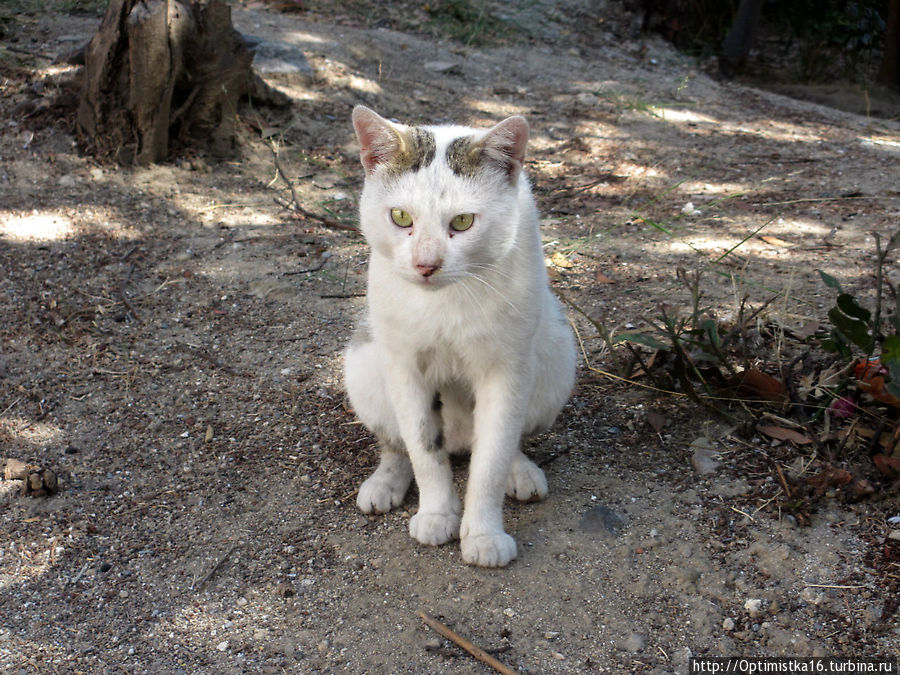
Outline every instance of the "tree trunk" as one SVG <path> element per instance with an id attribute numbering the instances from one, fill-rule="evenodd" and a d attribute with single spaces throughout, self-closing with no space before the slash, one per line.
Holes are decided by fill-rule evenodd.
<path id="1" fill-rule="evenodd" d="M 741 0 L 737 11 L 734 17 L 731 28 L 722 45 L 722 54 L 719 61 L 719 68 L 723 76 L 730 78 L 743 69 L 753 43 L 762 12 L 764 0 Z"/>
<path id="2" fill-rule="evenodd" d="M 86 49 L 84 78 L 76 125 L 80 140 L 98 154 L 110 156 L 123 163 L 145 164 L 166 159 L 173 145 L 198 145 L 216 155 L 225 156 L 234 148 L 237 102 L 248 88 L 252 55 L 241 35 L 232 27 L 230 8 L 221 0 L 111 0 L 100 27 Z"/>
<path id="3" fill-rule="evenodd" d="M 877 82 L 900 90 L 900 0 L 890 0 L 888 18 L 886 27 L 884 51 L 880 68 L 877 77 Z"/>

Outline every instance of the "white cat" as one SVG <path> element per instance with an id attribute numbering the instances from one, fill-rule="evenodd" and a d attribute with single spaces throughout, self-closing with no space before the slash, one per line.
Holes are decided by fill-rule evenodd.
<path id="1" fill-rule="evenodd" d="M 460 536 L 463 561 L 477 566 L 504 566 L 517 555 L 515 540 L 504 532 L 502 510 L 505 493 L 521 500 L 541 499 L 548 493 L 544 472 L 520 451 L 521 437 L 548 428 L 569 396 L 574 383 L 575 353 L 572 332 L 548 284 L 534 200 L 522 168 L 529 127 L 523 117 L 510 117 L 487 131 L 453 126 L 411 127 L 389 122 L 361 105 L 352 112 L 366 174 L 360 207 L 361 229 L 371 247 L 366 316 L 345 354 L 345 382 L 351 403 L 361 421 L 381 440 L 382 452 L 378 468 L 359 488 L 357 504 L 364 513 L 384 513 L 401 503 L 414 476 L 419 488 L 419 509 L 409 523 L 410 535 L 423 544 L 438 545 Z M 471 451 L 464 511 L 455 489 L 448 453 Z"/>

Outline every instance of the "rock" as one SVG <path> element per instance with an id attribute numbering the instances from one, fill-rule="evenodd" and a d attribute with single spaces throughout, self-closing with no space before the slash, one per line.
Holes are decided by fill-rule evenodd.
<path id="1" fill-rule="evenodd" d="M 722 628 L 726 631 L 730 632 L 735 629 L 735 623 L 733 619 L 728 617 L 723 620 Z"/>
<path id="2" fill-rule="evenodd" d="M 429 72 L 450 74 L 453 73 L 457 74 L 461 73 L 461 69 L 460 64 L 450 61 L 435 60 L 437 61 L 430 61 L 423 64 L 424 69 Z"/>
<path id="3" fill-rule="evenodd" d="M 748 599 L 744 604 L 744 608 L 748 613 L 751 618 L 757 618 L 763 615 L 763 600 L 756 598 Z"/>
<path id="4" fill-rule="evenodd" d="M 434 651 L 439 650 L 442 646 L 442 642 L 438 637 L 428 639 L 424 644 L 425 651 Z"/>
<path id="5" fill-rule="evenodd" d="M 887 537 L 888 539 L 896 541 L 900 541 L 900 529 L 895 529 L 890 532 Z"/>
<path id="6" fill-rule="evenodd" d="M 816 606 L 820 605 L 826 599 L 823 593 L 811 587 L 805 587 L 799 594 L 800 599 L 809 604 Z"/>
<path id="7" fill-rule="evenodd" d="M 624 650 L 631 653 L 642 651 L 646 645 L 646 636 L 639 633 L 632 633 L 623 643 Z"/>
<path id="8" fill-rule="evenodd" d="M 716 483 L 711 486 L 712 491 L 718 496 L 728 499 L 737 496 L 746 494 L 750 491 L 751 487 L 743 478 L 738 478 L 733 480 L 724 480 Z"/>
<path id="9" fill-rule="evenodd" d="M 35 497 L 48 496 L 56 493 L 59 489 L 58 477 L 51 469 L 43 468 L 36 465 L 25 463 L 15 459 L 7 459 L 3 474 L 4 480 L 23 480 L 23 490 L 25 494 Z"/>
<path id="10" fill-rule="evenodd" d="M 692 450 L 691 461 L 692 465 L 697 472 L 702 476 L 713 474 L 717 469 L 720 463 L 715 458 L 718 453 L 716 451 L 712 441 L 706 437 L 699 437 L 692 442 L 688 448 Z"/>
<path id="11" fill-rule="evenodd" d="M 585 512 L 579 522 L 578 529 L 588 533 L 617 537 L 621 528 L 625 527 L 626 521 L 624 516 L 604 505 L 599 504 Z"/>
<path id="12" fill-rule="evenodd" d="M 315 74 L 307 59 L 300 49 L 295 46 L 282 42 L 270 41 L 251 35 L 244 35 L 244 40 L 249 43 L 250 51 L 254 54 L 253 69 L 262 74 L 275 73 L 297 75 L 311 81 Z"/>

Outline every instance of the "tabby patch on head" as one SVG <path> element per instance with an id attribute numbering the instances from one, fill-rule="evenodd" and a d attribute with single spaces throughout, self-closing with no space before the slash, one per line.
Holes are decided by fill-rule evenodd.
<path id="1" fill-rule="evenodd" d="M 361 159 L 365 169 L 370 174 L 379 168 L 391 175 L 417 171 L 432 163 L 435 157 L 436 147 L 434 134 L 426 129 L 395 124 L 383 119 L 372 111 L 358 106 L 353 113 L 353 120 L 363 148 Z"/>
<path id="2" fill-rule="evenodd" d="M 447 149 L 446 156 L 448 164 L 453 173 L 463 177 L 475 177 L 484 167 L 484 160 L 483 145 L 476 142 L 473 137 L 462 137 L 452 140 Z"/>
<path id="3" fill-rule="evenodd" d="M 460 137 L 451 141 L 447 148 L 446 155 L 447 162 L 452 171 L 459 176 L 472 178 L 486 171 L 498 172 L 506 176 L 514 184 L 524 162 L 524 153 L 528 135 L 528 125 L 522 117 L 515 116 L 505 120 L 488 131 L 483 137 L 467 136 Z"/>

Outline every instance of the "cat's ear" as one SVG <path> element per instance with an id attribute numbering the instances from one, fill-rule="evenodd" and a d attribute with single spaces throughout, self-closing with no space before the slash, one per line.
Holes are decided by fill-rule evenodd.
<path id="1" fill-rule="evenodd" d="M 524 163 L 525 151 L 529 135 L 529 128 L 525 119 L 520 116 L 513 116 L 504 120 L 489 130 L 481 141 L 487 161 L 491 163 L 508 175 L 511 182 L 515 182 Z"/>
<path id="2" fill-rule="evenodd" d="M 378 165 L 391 162 L 401 150 L 402 144 L 399 134 L 394 125 L 367 107 L 359 105 L 354 108 L 352 115 L 352 119 L 357 137 L 361 145 L 360 158 L 367 173 L 372 173 Z"/>

